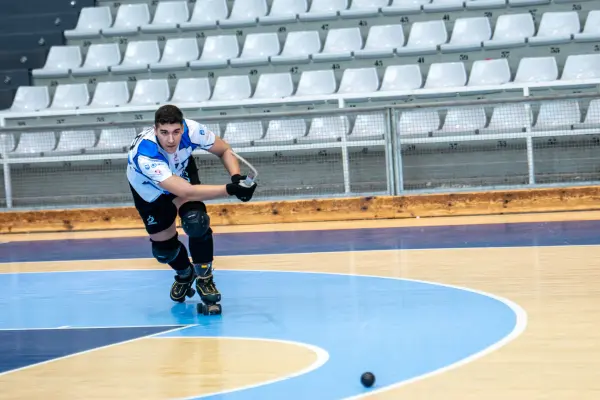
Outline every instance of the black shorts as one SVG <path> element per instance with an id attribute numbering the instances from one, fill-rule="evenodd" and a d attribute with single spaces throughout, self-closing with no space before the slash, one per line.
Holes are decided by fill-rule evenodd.
<path id="1" fill-rule="evenodd" d="M 157 199 L 152 202 L 148 202 L 141 198 L 130 184 L 130 189 L 132 193 L 135 207 L 144 223 L 146 231 L 150 234 L 154 234 L 162 231 L 170 227 L 177 218 L 177 208 L 172 202 L 177 196 L 170 194 L 162 194 Z M 189 160 L 183 178 L 187 180 L 193 185 L 200 184 L 197 167 L 192 156 Z"/>

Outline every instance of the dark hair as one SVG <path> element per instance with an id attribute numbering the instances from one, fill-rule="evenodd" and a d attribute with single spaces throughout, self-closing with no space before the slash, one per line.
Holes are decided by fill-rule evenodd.
<path id="1" fill-rule="evenodd" d="M 183 124 L 183 120 L 184 120 L 182 111 L 177 107 L 173 105 L 164 105 L 159 108 L 155 113 L 155 126 L 163 124 Z"/>

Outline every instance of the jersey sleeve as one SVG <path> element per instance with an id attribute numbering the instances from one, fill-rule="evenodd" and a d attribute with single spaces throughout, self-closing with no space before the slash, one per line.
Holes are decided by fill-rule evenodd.
<path id="1" fill-rule="evenodd" d="M 213 132 L 204 125 L 192 120 L 186 120 L 187 127 L 190 140 L 194 146 L 198 147 L 204 150 L 207 150 L 211 148 L 215 142 L 216 136 L 214 132 Z"/>
<path id="2" fill-rule="evenodd" d="M 143 141 L 138 148 L 138 154 L 135 161 L 140 172 L 155 183 L 159 183 L 167 179 L 173 174 L 166 159 L 158 152 L 156 144 L 148 141 Z"/>

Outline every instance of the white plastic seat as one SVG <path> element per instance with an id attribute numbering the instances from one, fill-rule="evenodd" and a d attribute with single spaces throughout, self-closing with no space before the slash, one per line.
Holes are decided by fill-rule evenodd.
<path id="1" fill-rule="evenodd" d="M 140 30 L 145 33 L 170 32 L 176 32 L 180 23 L 187 22 L 190 16 L 189 13 L 188 2 L 184 0 L 171 0 L 167 1 L 159 1 L 156 7 L 153 20 L 150 24 L 141 25 Z"/>
<path id="2" fill-rule="evenodd" d="M 595 99 L 590 101 L 586 114 L 584 121 L 580 127 L 583 128 L 596 127 L 600 126 L 600 99 Z"/>
<path id="3" fill-rule="evenodd" d="M 108 74 L 110 67 L 118 65 L 121 61 L 121 52 L 117 43 L 94 43 L 89 47 L 84 64 L 79 68 L 74 68 L 71 73 L 75 77 Z"/>
<path id="4" fill-rule="evenodd" d="M 126 81 L 111 81 L 109 82 L 99 82 L 96 86 L 92 100 L 88 107 L 93 108 L 108 108 L 125 105 L 129 100 L 130 94 Z"/>
<path id="5" fill-rule="evenodd" d="M 288 33 L 284 45 L 282 52 L 279 55 L 271 57 L 271 63 L 276 64 L 299 63 L 308 63 L 310 55 L 319 53 L 322 45 L 318 31 L 296 31 Z"/>
<path id="6" fill-rule="evenodd" d="M 420 68 L 418 64 L 409 64 L 405 65 L 391 65 L 386 68 L 382 81 L 380 91 L 406 91 L 415 90 L 421 88 L 423 84 L 423 80 Z"/>
<path id="7" fill-rule="evenodd" d="M 14 150 L 16 145 L 16 141 L 14 135 L 12 134 L 0 134 L 0 156 L 5 153 L 9 153 L 13 151 Z"/>
<path id="8" fill-rule="evenodd" d="M 412 23 L 408 39 L 406 45 L 396 49 L 396 53 L 400 55 L 417 54 L 427 52 L 436 51 L 438 46 L 447 42 L 448 38 L 448 33 L 445 24 L 443 20 L 432 20 L 430 21 L 420 21 Z"/>
<path id="9" fill-rule="evenodd" d="M 131 73 L 138 73 L 147 71 L 150 65 L 159 62 L 161 55 L 160 49 L 157 41 L 153 40 L 142 40 L 138 41 L 132 41 L 128 43 L 122 62 L 118 65 L 110 67 L 111 72 L 120 74 Z"/>
<path id="10" fill-rule="evenodd" d="M 217 78 L 211 100 L 214 101 L 235 101 L 244 100 L 250 98 L 252 91 L 251 85 L 247 75 L 240 75 L 238 76 L 221 76 Z"/>
<path id="11" fill-rule="evenodd" d="M 172 38 L 167 40 L 162 55 L 161 60 L 157 63 L 150 64 L 150 71 L 169 71 L 187 68 L 189 62 L 199 59 L 200 51 L 198 47 L 197 40 L 194 38 L 186 37 L 184 38 Z"/>
<path id="12" fill-rule="evenodd" d="M 150 23 L 151 17 L 149 7 L 147 3 L 141 3 L 137 4 L 123 4 L 119 6 L 114 23 L 111 27 L 105 28 L 101 32 L 105 36 L 126 36 L 135 34 L 141 26 L 144 26 Z"/>
<path id="13" fill-rule="evenodd" d="M 269 24 L 290 23 L 296 21 L 297 15 L 306 13 L 308 9 L 308 0 L 273 0 L 270 9 L 269 15 L 259 18 L 261 24 Z"/>
<path id="14" fill-rule="evenodd" d="M 534 36 L 535 32 L 535 27 L 532 15 L 529 13 L 523 13 L 519 14 L 506 14 L 498 16 L 493 36 L 491 40 L 484 40 L 484 48 L 497 49 L 519 46 L 526 43 L 527 38 Z"/>
<path id="15" fill-rule="evenodd" d="M 395 25 L 375 25 L 370 28 L 365 45 L 363 49 L 355 50 L 354 53 L 357 58 L 376 58 L 389 56 L 389 57 L 393 56 L 394 49 L 403 47 L 405 40 L 403 28 L 401 24 L 397 24 Z"/>
<path id="16" fill-rule="evenodd" d="M 486 132 L 492 133 L 513 132 L 521 132 L 532 126 L 532 117 L 531 112 L 527 109 L 523 103 L 517 103 L 515 104 L 506 104 L 495 106 L 492 113 L 488 127 L 486 128 Z"/>
<path id="17" fill-rule="evenodd" d="M 350 123 L 347 116 L 328 116 L 326 117 L 316 117 L 311 120 L 309 130 L 307 136 L 299 139 L 298 142 L 309 142 L 313 143 L 318 142 L 326 142 L 337 141 L 349 134 Z"/>
<path id="18" fill-rule="evenodd" d="M 322 70 L 304 71 L 301 75 L 296 91 L 295 96 L 304 96 L 325 95 L 334 93 L 337 88 L 337 84 L 334 72 L 330 70 Z"/>
<path id="19" fill-rule="evenodd" d="M 484 128 L 486 125 L 487 120 L 484 108 L 482 107 L 464 108 L 449 108 L 440 133 L 449 133 L 453 134 L 460 133 L 471 134 L 475 131 Z"/>
<path id="20" fill-rule="evenodd" d="M 299 21 L 310 21 L 325 20 L 330 19 L 334 17 L 340 12 L 348 8 L 349 0 L 312 0 L 310 8 L 308 12 L 299 15 Z"/>
<path id="21" fill-rule="evenodd" d="M 450 62 L 446 63 L 431 63 L 424 87 L 429 89 L 434 88 L 457 87 L 465 86 L 467 81 L 467 77 L 465 68 L 463 62 Z"/>
<path id="22" fill-rule="evenodd" d="M 354 27 L 352 28 L 344 28 L 332 29 L 328 31 L 324 46 L 321 53 L 317 53 L 312 56 L 313 60 L 318 61 L 350 60 L 352 57 L 352 52 L 361 49 L 363 45 L 362 36 L 359 27 Z"/>
<path id="23" fill-rule="evenodd" d="M 293 119 L 271 120 L 268 125 L 266 133 L 264 137 L 255 141 L 254 145 L 267 145 L 271 146 L 278 145 L 288 145 L 293 144 L 296 140 L 305 136 L 306 134 L 307 126 L 304 119 L 300 118 L 301 119 Z"/>
<path id="24" fill-rule="evenodd" d="M 566 11 L 564 12 L 547 12 L 543 13 L 536 36 L 529 38 L 529 43 L 533 45 L 541 45 L 567 43 L 571 40 L 571 36 L 580 32 L 580 25 L 579 16 L 577 11 Z"/>
<path id="25" fill-rule="evenodd" d="M 558 79 L 558 68 L 556 60 L 553 56 L 548 57 L 526 57 L 521 59 L 515 76 L 514 83 L 525 83 L 546 82 L 553 81 Z"/>
<path id="26" fill-rule="evenodd" d="M 503 58 L 502 59 L 486 60 L 481 60 L 475 61 L 472 65 L 471 72 L 467 86 L 485 86 L 500 85 L 508 83 L 511 81 L 511 72 L 507 59 Z"/>
<path id="27" fill-rule="evenodd" d="M 52 152 L 80 152 L 87 149 L 93 148 L 96 142 L 96 137 L 93 130 L 87 130 L 85 131 L 64 131 L 60 133 L 57 146 Z"/>
<path id="28" fill-rule="evenodd" d="M 168 81 L 165 79 L 146 79 L 142 80 L 137 80 L 129 105 L 161 105 L 169 100 L 170 96 L 170 91 Z"/>
<path id="29" fill-rule="evenodd" d="M 489 40 L 491 37 L 491 26 L 488 18 L 484 17 L 473 17 L 469 18 L 457 18 L 454 25 L 449 43 L 441 45 L 441 51 L 446 52 L 466 51 L 475 50 L 481 48 L 483 42 Z"/>
<path id="30" fill-rule="evenodd" d="M 340 11 L 340 15 L 347 18 L 368 17 L 376 17 L 378 14 L 380 9 L 388 6 L 389 0 L 352 0 L 351 4 L 349 9 Z"/>
<path id="31" fill-rule="evenodd" d="M 430 0 L 392 0 L 391 4 L 386 7 L 382 7 L 382 11 L 383 15 L 402 15 L 408 13 L 420 12 L 423 6 L 430 4 Z"/>
<path id="32" fill-rule="evenodd" d="M 265 16 L 268 12 L 267 0 L 244 0 L 242 1 L 234 1 L 229 18 L 219 21 L 220 26 L 227 28 L 238 26 L 251 26 L 256 24 L 258 18 Z"/>
<path id="33" fill-rule="evenodd" d="M 179 78 L 170 101 L 175 104 L 183 105 L 191 103 L 197 103 L 210 100 L 211 94 L 211 89 L 209 79 L 205 77 L 200 78 Z"/>
<path id="34" fill-rule="evenodd" d="M 56 145 L 56 137 L 54 132 L 23 132 L 20 136 L 19 142 L 14 152 L 15 154 L 26 155 L 26 154 L 33 155 L 52 151 Z"/>
<path id="35" fill-rule="evenodd" d="M 256 99 L 270 99 L 279 100 L 286 97 L 292 96 L 294 90 L 294 86 L 291 74 L 286 72 L 287 73 L 264 73 L 259 76 L 253 98 Z"/>
<path id="36" fill-rule="evenodd" d="M 348 137 L 349 140 L 380 140 L 384 138 L 387 125 L 384 113 L 369 113 L 367 114 L 359 114 L 357 115 L 351 132 Z"/>
<path id="37" fill-rule="evenodd" d="M 32 69 L 32 75 L 39 78 L 64 77 L 69 76 L 71 70 L 79 68 L 82 63 L 82 55 L 79 46 L 52 46 L 48 54 L 44 67 L 40 69 Z"/>
<path id="38" fill-rule="evenodd" d="M 535 130 L 546 129 L 568 129 L 572 126 L 581 123 L 581 117 L 579 103 L 575 100 L 564 100 L 541 103 L 538 115 L 537 120 L 534 126 Z"/>
<path id="39" fill-rule="evenodd" d="M 98 151 L 106 151 L 110 150 L 123 151 L 127 150 L 137 133 L 135 128 L 118 128 L 114 129 L 103 129 L 100 134 L 98 142 L 93 150 Z"/>
<path id="40" fill-rule="evenodd" d="M 112 25 L 113 19 L 109 6 L 98 6 L 96 7 L 83 7 L 80 12 L 76 27 L 73 29 L 64 30 L 64 35 L 67 40 L 84 39 L 100 36 L 102 30 L 108 28 Z"/>
<path id="41" fill-rule="evenodd" d="M 563 81 L 572 81 L 588 79 L 596 79 L 600 78 L 600 54 L 581 54 L 577 55 L 569 55 L 566 60 L 561 79 Z"/>
<path id="42" fill-rule="evenodd" d="M 264 136 L 264 130 L 261 121 L 250 121 L 248 122 L 233 122 L 227 123 L 223 137 L 225 141 L 233 147 L 246 147 L 252 145 L 253 142 L 260 139 Z"/>
<path id="43" fill-rule="evenodd" d="M 239 58 L 232 59 L 231 64 L 235 66 L 250 66 L 268 64 L 270 56 L 278 55 L 281 50 L 279 38 L 277 33 L 267 33 L 247 34 L 242 52 Z"/>
<path id="44" fill-rule="evenodd" d="M 216 28 L 219 21 L 226 20 L 229 14 L 229 9 L 227 4 L 227 0 L 196 0 L 196 1 L 190 20 L 185 22 L 181 22 L 179 25 L 182 30 L 187 31 L 203 29 Z"/>
<path id="45" fill-rule="evenodd" d="M 365 93 L 373 93 L 377 91 L 379 87 L 379 78 L 375 67 L 368 67 L 364 68 L 349 68 L 344 70 L 338 91 L 338 93 L 342 94 Z"/>
<path id="46" fill-rule="evenodd" d="M 89 102 L 90 98 L 87 86 L 84 82 L 80 84 L 67 84 L 57 85 L 50 109 L 75 109 L 86 106 Z"/>
<path id="47" fill-rule="evenodd" d="M 574 34 L 575 41 L 581 41 L 585 42 L 592 41 L 600 41 L 600 10 L 591 10 L 588 14 L 585 23 L 583 31 L 579 33 Z"/>
<path id="48" fill-rule="evenodd" d="M 46 109 L 50 104 L 50 96 L 47 86 L 20 86 L 17 90 L 10 109 L 11 112 L 28 112 Z"/>
<path id="49" fill-rule="evenodd" d="M 199 60 L 191 61 L 189 65 L 192 69 L 209 68 L 222 66 L 226 66 L 228 64 L 228 60 L 233 59 L 238 57 L 240 49 L 237 37 L 234 35 L 217 35 L 215 36 L 210 36 L 206 38 Z"/>
<path id="50" fill-rule="evenodd" d="M 397 125 L 397 133 L 400 137 L 423 136 L 427 136 L 431 133 L 435 133 L 439 131 L 441 121 L 438 112 L 433 110 L 418 110 L 414 111 L 405 111 L 400 114 Z"/>

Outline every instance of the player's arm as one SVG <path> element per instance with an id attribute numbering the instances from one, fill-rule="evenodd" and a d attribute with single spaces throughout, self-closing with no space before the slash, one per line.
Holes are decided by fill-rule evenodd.
<path id="1" fill-rule="evenodd" d="M 231 176 L 240 175 L 240 168 L 238 160 L 232 153 L 232 150 L 229 144 L 223 140 L 216 134 L 210 130 L 204 125 L 192 120 L 185 120 L 189 129 L 189 136 L 192 143 L 204 150 L 219 157 L 224 165 L 224 166 Z"/>
<path id="2" fill-rule="evenodd" d="M 227 142 L 216 136 L 214 143 L 207 151 L 215 155 L 220 158 L 227 171 L 229 172 L 230 176 L 239 175 L 240 173 L 240 168 L 239 163 L 237 158 L 233 155 L 231 147 Z"/>
<path id="3" fill-rule="evenodd" d="M 188 201 L 201 201 L 230 196 L 227 190 L 227 185 L 207 185 L 203 184 L 199 185 L 192 185 L 186 180 L 176 175 L 172 175 L 159 183 L 160 187 L 175 195 Z"/>

